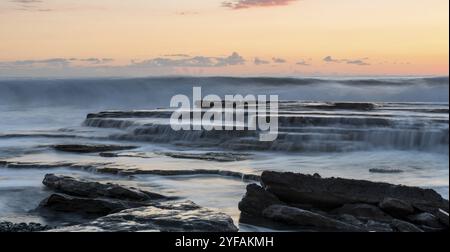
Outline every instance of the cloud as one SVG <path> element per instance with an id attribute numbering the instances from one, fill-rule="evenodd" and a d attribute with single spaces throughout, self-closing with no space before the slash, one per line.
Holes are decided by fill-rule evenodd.
<path id="1" fill-rule="evenodd" d="M 190 57 L 190 55 L 186 54 L 167 54 L 162 56 L 166 57 Z"/>
<path id="2" fill-rule="evenodd" d="M 337 60 L 331 57 L 332 56 L 328 56 L 324 58 L 323 61 L 328 62 L 335 62 L 336 63 L 341 61 L 339 60 Z"/>
<path id="3" fill-rule="evenodd" d="M 76 64 L 85 63 L 93 65 L 103 65 L 111 62 L 115 59 L 107 58 L 86 58 L 82 59 L 72 58 L 48 58 L 50 59 L 34 60 L 20 60 L 14 61 L 0 62 L 0 67 L 5 68 L 12 68 L 10 69 L 19 68 L 37 68 L 72 67 Z"/>
<path id="4" fill-rule="evenodd" d="M 235 52 L 227 57 L 216 57 L 198 56 L 186 58 L 179 59 L 167 58 L 160 57 L 147 60 L 140 62 L 132 62 L 132 66 L 145 67 L 220 67 L 240 65 L 244 64 L 247 61 L 241 56 Z"/>
<path id="5" fill-rule="evenodd" d="M 41 0 L 10 0 L 10 1 L 18 6 L 14 10 L 27 11 L 48 12 L 54 10 L 52 9 L 42 7 L 42 4 L 45 2 Z"/>
<path id="6" fill-rule="evenodd" d="M 287 5 L 293 2 L 298 1 L 296 0 L 233 0 L 231 1 L 226 1 L 222 2 L 222 6 L 228 8 L 236 10 L 239 9 L 244 9 L 256 7 L 265 7 L 282 6 Z"/>
<path id="7" fill-rule="evenodd" d="M 272 60 L 273 62 L 278 64 L 282 64 L 287 62 L 285 59 L 273 57 Z"/>
<path id="8" fill-rule="evenodd" d="M 346 63 L 348 64 L 352 64 L 356 65 L 365 66 L 370 65 L 370 64 L 358 59 L 359 60 L 347 60 Z"/>
<path id="9" fill-rule="evenodd" d="M 271 62 L 264 60 L 260 59 L 256 57 L 254 60 L 254 64 L 257 65 L 261 65 L 268 64 Z"/>
<path id="10" fill-rule="evenodd" d="M 311 64 L 304 60 L 299 60 L 296 64 L 296 65 L 305 66 L 310 66 Z"/>
<path id="11" fill-rule="evenodd" d="M 0 66 L 11 66 L 9 67 L 18 66 L 27 67 L 40 66 L 53 67 L 58 66 L 67 66 L 71 63 L 69 59 L 61 58 L 50 58 L 52 59 L 36 60 L 23 60 L 4 62 L 0 62 Z"/>
<path id="12" fill-rule="evenodd" d="M 336 59 L 331 56 L 327 56 L 322 60 L 328 63 L 344 63 L 354 65 L 362 66 L 366 66 L 371 65 L 365 61 L 369 59 L 368 58 L 356 59 Z"/>
<path id="13" fill-rule="evenodd" d="M 86 58 L 84 59 L 71 59 L 72 61 L 76 61 L 87 62 L 93 64 L 102 64 L 109 63 L 115 60 L 111 58 Z"/>
<path id="14" fill-rule="evenodd" d="M 192 11 L 181 11 L 174 13 L 177 15 L 183 16 L 194 15 L 198 15 L 199 13 L 200 12 Z"/>

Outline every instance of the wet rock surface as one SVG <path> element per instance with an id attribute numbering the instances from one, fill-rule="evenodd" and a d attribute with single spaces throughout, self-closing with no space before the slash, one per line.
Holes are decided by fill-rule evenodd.
<path id="1" fill-rule="evenodd" d="M 128 150 L 138 148 L 135 146 L 130 146 L 108 145 L 80 145 L 72 144 L 70 145 L 56 145 L 52 146 L 52 148 L 58 151 L 74 153 L 93 153 L 102 152 L 113 151 Z"/>
<path id="2" fill-rule="evenodd" d="M 70 195 L 88 197 L 103 197 L 120 199 L 125 200 L 144 201 L 158 199 L 166 199 L 167 197 L 156 193 L 148 192 L 129 187 L 109 183 L 105 184 L 97 182 L 87 181 L 66 176 L 60 176 L 52 174 L 47 174 L 43 180 L 43 184 L 52 189 L 59 192 L 68 194 Z"/>
<path id="3" fill-rule="evenodd" d="M 102 217 L 88 223 L 74 226 L 67 227 L 51 230 L 53 232 L 137 232 L 135 231 L 156 232 L 234 232 L 238 231 L 231 218 L 225 214 L 201 207 L 189 201 L 184 202 L 168 202 L 157 204 L 151 206 L 124 210 L 120 212 Z"/>
<path id="4" fill-rule="evenodd" d="M 38 232 L 42 231 L 49 230 L 51 227 L 39 224 L 40 223 L 20 223 L 4 222 L 0 222 L 0 233 L 9 232 Z"/>
<path id="5" fill-rule="evenodd" d="M 347 204 L 357 203 L 378 204 L 386 198 L 396 198 L 410 203 L 411 205 L 420 204 L 434 208 L 448 210 L 448 202 L 441 197 L 435 190 L 396 185 L 359 180 L 336 178 L 328 178 L 324 179 L 320 177 L 294 173 L 263 172 L 261 178 L 265 189 L 275 195 L 283 201 L 290 203 L 298 203 L 303 204 L 308 203 L 327 208 L 335 208 Z"/>
<path id="6" fill-rule="evenodd" d="M 322 178 L 317 174 L 313 175 L 273 172 L 263 172 L 261 179 L 261 186 L 255 184 L 247 186 L 247 192 L 239 204 L 239 208 L 244 215 L 248 215 L 265 218 L 272 221 L 288 224 L 297 229 L 311 229 L 315 231 L 352 232 L 356 231 L 379 232 L 407 232 L 440 231 L 448 229 L 448 213 L 441 209 L 448 209 L 448 201 L 444 200 L 439 194 L 432 190 L 366 181 L 335 178 Z M 249 218 L 241 219 L 241 221 L 252 220 Z"/>
<path id="7" fill-rule="evenodd" d="M 233 221 L 228 215 L 209 209 L 201 207 L 190 201 L 181 202 L 169 201 L 174 198 L 169 198 L 162 195 L 109 183 L 105 184 L 70 177 L 47 174 L 43 182 L 46 186 L 60 193 L 56 193 L 43 200 L 37 210 L 94 215 L 99 218 L 87 223 L 73 226 L 57 228 L 51 231 L 58 232 L 87 232 L 91 231 L 112 232 L 151 231 L 174 232 L 233 232 L 238 230 Z"/>
<path id="8" fill-rule="evenodd" d="M 97 215 L 101 216 L 120 211 L 125 209 L 138 207 L 146 205 L 145 203 L 139 202 L 122 201 L 120 200 L 101 198 L 87 198 L 77 197 L 61 194 L 53 194 L 41 202 L 39 208 L 49 210 L 61 212 L 78 213 Z"/>
<path id="9" fill-rule="evenodd" d="M 230 162 L 247 160 L 251 158 L 251 154 L 241 153 L 235 153 L 219 152 L 197 153 L 193 153 L 173 152 L 162 152 L 157 154 L 163 155 L 174 158 L 185 159 L 190 159 L 205 160 L 209 161 L 226 162 Z"/>

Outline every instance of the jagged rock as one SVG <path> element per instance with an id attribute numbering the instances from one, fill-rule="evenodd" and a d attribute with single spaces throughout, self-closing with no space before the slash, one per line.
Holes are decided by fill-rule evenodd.
<path id="1" fill-rule="evenodd" d="M 281 200 L 289 204 L 312 204 L 318 207 L 327 208 L 336 208 L 346 204 L 360 203 L 373 204 L 378 204 L 384 199 L 389 197 L 401 199 L 412 204 L 418 203 L 437 208 L 448 209 L 448 204 L 435 190 L 419 188 L 366 181 L 337 178 L 319 178 L 315 176 L 300 174 L 266 171 L 262 173 L 261 180 L 266 190 L 274 194 Z"/>
<path id="2" fill-rule="evenodd" d="M 263 216 L 266 218 L 292 225 L 300 226 L 305 227 L 314 227 L 322 231 L 350 231 L 355 232 L 364 230 L 356 226 L 351 225 L 332 218 L 328 217 L 309 211 L 305 210 L 284 205 L 273 205 L 263 210 Z"/>
<path id="3" fill-rule="evenodd" d="M 449 225 L 449 213 L 444 211 L 445 210 L 439 209 L 438 213 L 437 211 L 437 216 L 440 222 L 446 226 L 448 229 Z"/>
<path id="4" fill-rule="evenodd" d="M 38 232 L 50 229 L 50 227 L 48 226 L 37 223 L 20 223 L 4 222 L 0 222 L 0 233 L 9 232 L 7 233 L 16 232 Z"/>
<path id="5" fill-rule="evenodd" d="M 192 202 L 188 201 L 187 202 L 169 203 L 161 203 L 151 206 L 124 210 L 120 212 L 108 215 L 97 219 L 91 222 L 84 224 L 51 230 L 53 232 L 123 232 L 150 231 L 173 232 L 234 232 L 238 231 L 237 227 L 233 224 L 233 220 L 228 216 L 219 212 L 198 206 Z"/>
<path id="6" fill-rule="evenodd" d="M 410 216 L 409 215 L 409 220 L 414 223 L 418 225 L 430 227 L 440 229 L 438 228 L 443 228 L 443 226 L 440 222 L 438 218 L 432 214 L 428 213 L 422 213 Z"/>
<path id="7" fill-rule="evenodd" d="M 397 232 L 423 232 L 423 230 L 412 224 L 408 222 L 395 219 L 394 218 L 391 222 L 391 227 Z"/>
<path id="8" fill-rule="evenodd" d="M 47 198 L 42 201 L 39 206 L 38 210 L 43 209 L 61 212 L 82 213 L 86 214 L 101 215 L 106 215 L 115 212 L 130 208 L 140 207 L 144 205 L 143 203 L 133 202 L 128 202 L 117 200 L 101 198 L 88 198 L 76 197 L 60 194 L 52 194 Z"/>
<path id="9" fill-rule="evenodd" d="M 158 194 L 144 191 L 133 188 L 110 183 L 104 184 L 96 182 L 92 182 L 74 178 L 65 176 L 60 176 L 52 174 L 47 174 L 43 180 L 43 184 L 52 189 L 59 192 L 75 196 L 88 197 L 105 197 L 126 200 L 142 201 L 151 200 L 165 199 L 168 197 Z"/>
<path id="10" fill-rule="evenodd" d="M 361 218 L 376 220 L 388 220 L 392 218 L 377 207 L 373 205 L 365 204 L 347 204 L 345 205 L 332 211 L 333 214 L 343 215 L 344 214 L 348 214 L 356 217 Z"/>
<path id="11" fill-rule="evenodd" d="M 129 146 L 107 145 L 78 145 L 72 144 L 74 145 L 57 145 L 51 146 L 56 150 L 65 152 L 82 153 L 94 153 L 99 152 L 116 151 L 134 149 L 138 147 L 134 146 Z"/>
<path id="12" fill-rule="evenodd" d="M 412 205 L 405 201 L 397 199 L 391 198 L 386 198 L 380 202 L 379 207 L 384 211 L 388 213 L 393 216 L 401 218 L 405 218 L 405 217 L 414 213 L 414 209 Z"/>
<path id="13" fill-rule="evenodd" d="M 272 205 L 277 205 L 284 204 L 278 198 L 269 192 L 266 191 L 261 187 L 255 184 L 251 184 L 247 186 L 247 191 L 244 197 L 239 203 L 239 209 L 243 212 L 255 216 L 262 216 L 263 210 Z"/>

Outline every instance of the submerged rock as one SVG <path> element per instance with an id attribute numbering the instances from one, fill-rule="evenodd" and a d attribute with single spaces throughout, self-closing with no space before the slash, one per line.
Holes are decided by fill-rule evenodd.
<path id="1" fill-rule="evenodd" d="M 44 231 L 50 229 L 50 227 L 48 226 L 37 223 L 20 223 L 4 222 L 0 222 L 0 233 L 9 232 L 9 233 L 14 232 L 37 232 Z"/>
<path id="2" fill-rule="evenodd" d="M 88 197 L 105 197 L 125 200 L 142 201 L 151 200 L 166 199 L 167 197 L 159 194 L 148 192 L 133 188 L 109 183 L 105 184 L 97 182 L 93 182 L 74 178 L 65 176 L 60 176 L 52 174 L 47 174 L 43 180 L 43 184 L 56 191 L 75 196 Z"/>
<path id="3" fill-rule="evenodd" d="M 434 190 L 375 182 L 337 178 L 322 178 L 315 176 L 301 174 L 266 171 L 262 173 L 261 180 L 266 190 L 274 194 L 282 201 L 293 204 L 297 203 L 302 204 L 309 203 L 317 207 L 330 208 L 334 208 L 349 204 L 355 203 L 378 204 L 386 198 L 395 198 L 400 199 L 413 205 L 417 203 L 436 208 L 448 209 L 448 203 Z"/>
<path id="4" fill-rule="evenodd" d="M 134 149 L 138 147 L 134 146 L 129 146 L 107 145 L 77 145 L 73 144 L 75 145 L 57 145 L 51 146 L 56 150 L 65 152 L 80 153 L 95 153 L 99 152 L 116 151 Z"/>
<path id="5" fill-rule="evenodd" d="M 151 206 L 124 210 L 120 212 L 108 215 L 97 219 L 89 223 L 73 226 L 51 230 L 53 232 L 137 232 L 135 231 L 146 232 L 158 231 L 165 232 L 234 232 L 238 231 L 237 227 L 233 224 L 233 220 L 225 214 L 209 209 L 201 207 L 190 201 L 185 202 L 169 203 L 170 202 L 161 203 Z"/>
<path id="6" fill-rule="evenodd" d="M 215 152 L 201 153 L 194 153 L 174 152 L 162 152 L 157 154 L 163 155 L 174 158 L 185 159 L 194 159 L 211 161 L 224 162 L 230 162 L 247 160 L 250 158 L 250 154 L 240 153 Z"/>

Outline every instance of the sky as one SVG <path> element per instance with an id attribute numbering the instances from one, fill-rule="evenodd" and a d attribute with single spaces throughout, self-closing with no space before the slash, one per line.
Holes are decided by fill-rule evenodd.
<path id="1" fill-rule="evenodd" d="M 184 75 L 263 76 L 409 76 L 448 75 L 449 61 L 449 0 L 219 0 L 5 0 L 0 0 L 0 77 L 102 77 Z"/>

